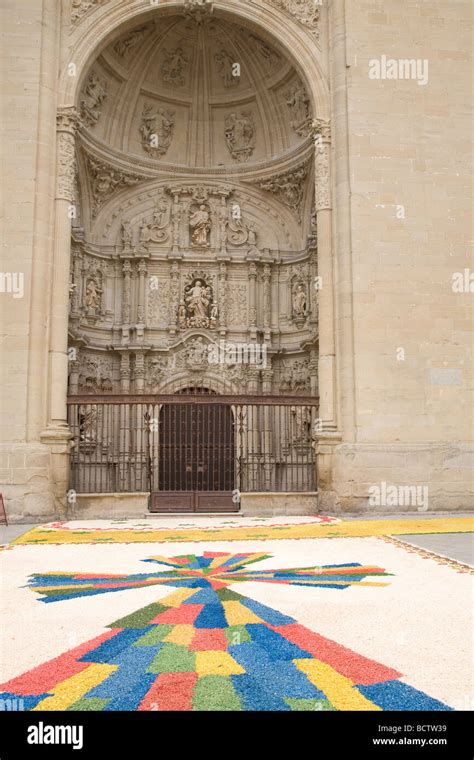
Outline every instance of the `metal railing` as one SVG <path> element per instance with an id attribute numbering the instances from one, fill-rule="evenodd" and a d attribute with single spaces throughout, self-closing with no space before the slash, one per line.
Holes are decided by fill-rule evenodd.
<path id="1" fill-rule="evenodd" d="M 315 436 L 318 402 L 314 397 L 276 397 L 208 395 L 190 394 L 139 396 L 122 395 L 76 396 L 68 398 L 68 419 L 73 438 L 71 457 L 71 487 L 80 493 L 135 492 L 232 492 L 235 488 L 242 492 L 264 491 L 287 492 L 316 491 L 316 471 Z"/>

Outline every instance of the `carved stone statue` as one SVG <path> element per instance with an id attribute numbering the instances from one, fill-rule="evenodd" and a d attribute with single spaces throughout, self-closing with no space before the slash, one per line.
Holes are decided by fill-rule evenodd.
<path id="1" fill-rule="evenodd" d="M 153 157 L 159 157 L 165 155 L 169 148 L 173 137 L 174 117 L 174 112 L 160 107 L 155 112 L 151 104 L 145 103 L 142 114 L 142 121 L 139 129 L 142 136 L 142 146 L 145 151 Z"/>
<path id="2" fill-rule="evenodd" d="M 183 86 L 185 83 L 185 76 L 189 63 L 189 59 L 185 54 L 182 48 L 179 45 L 175 50 L 165 54 L 165 58 L 163 62 L 161 71 L 163 80 L 173 85 Z"/>
<path id="3" fill-rule="evenodd" d="M 85 303 L 88 309 L 95 312 L 99 311 L 101 307 L 103 290 L 95 279 L 91 278 L 88 282 L 86 288 L 85 299 Z"/>
<path id="4" fill-rule="evenodd" d="M 209 290 L 202 281 L 197 280 L 194 284 L 188 287 L 185 297 L 185 300 L 188 311 L 193 319 L 197 322 L 203 320 L 207 320 L 209 308 Z"/>
<path id="5" fill-rule="evenodd" d="M 236 63 L 231 55 L 224 49 L 215 54 L 214 58 L 217 65 L 218 71 L 222 78 L 225 87 L 231 87 L 240 83 L 240 74 L 236 75 L 235 72 L 236 71 L 235 67 Z"/>
<path id="6" fill-rule="evenodd" d="M 191 340 L 184 349 L 184 364 L 190 369 L 204 369 L 208 364 L 208 355 L 209 357 L 207 346 L 202 337 L 198 337 Z"/>
<path id="7" fill-rule="evenodd" d="M 293 296 L 293 315 L 296 317 L 305 317 L 307 312 L 307 301 L 305 285 L 300 282 L 296 286 Z"/>
<path id="8" fill-rule="evenodd" d="M 121 240 L 124 248 L 130 249 L 132 242 L 132 235 L 133 233 L 131 223 L 128 221 L 123 221 L 121 227 Z"/>
<path id="9" fill-rule="evenodd" d="M 106 87 L 106 83 L 99 78 L 95 73 L 91 73 L 81 95 L 80 106 L 81 117 L 85 124 L 91 127 L 96 125 L 100 117 L 100 108 L 107 95 Z"/>
<path id="10" fill-rule="evenodd" d="M 218 318 L 218 308 L 217 304 L 213 303 L 211 307 L 210 316 L 210 326 L 212 330 L 216 327 Z"/>
<path id="11" fill-rule="evenodd" d="M 292 118 L 291 124 L 294 130 L 301 136 L 308 136 L 310 128 L 310 100 L 302 82 L 296 82 L 286 94 L 286 102 L 291 112 Z"/>
<path id="12" fill-rule="evenodd" d="M 184 304 L 185 303 L 181 303 L 178 308 L 178 323 L 180 328 L 185 328 L 186 326 L 186 308 Z"/>
<path id="13" fill-rule="evenodd" d="M 192 229 L 192 233 L 191 237 L 193 246 L 198 247 L 209 247 L 209 235 L 211 228 L 210 214 L 208 208 L 203 204 L 201 204 L 198 209 L 191 213 L 190 218 L 190 225 Z"/>
<path id="14" fill-rule="evenodd" d="M 225 136 L 228 148 L 233 158 L 240 162 L 248 160 L 253 153 L 255 146 L 255 138 L 256 130 L 255 125 L 251 111 L 243 111 L 239 113 L 233 112 L 228 115 L 225 120 Z"/>

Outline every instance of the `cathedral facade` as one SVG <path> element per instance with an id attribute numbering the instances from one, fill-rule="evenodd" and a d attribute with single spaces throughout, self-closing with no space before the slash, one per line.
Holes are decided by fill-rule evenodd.
<path id="1" fill-rule="evenodd" d="M 454 510 L 472 508 L 472 408 L 469 404 L 469 310 L 474 286 L 467 261 L 469 190 L 463 98 L 469 37 L 463 37 L 464 3 L 425 4 L 386 2 L 290 0 L 36 0 L 28 10 L 10 7 L 5 11 L 11 75 L 5 86 L 7 225 L 1 299 L 5 328 L 2 369 L 3 422 L 0 477 L 7 513 L 12 521 L 142 515 L 148 512 L 237 512 L 248 514 L 312 514 L 322 511 Z M 393 28 L 403 30 L 405 43 L 393 48 Z M 444 28 L 451 57 L 434 32 Z M 433 47 L 428 57 L 422 40 L 431 35 Z"/>

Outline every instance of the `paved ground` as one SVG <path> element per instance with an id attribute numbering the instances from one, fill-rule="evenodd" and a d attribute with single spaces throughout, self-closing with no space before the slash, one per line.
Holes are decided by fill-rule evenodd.
<path id="1" fill-rule="evenodd" d="M 432 535 L 400 535 L 396 537 L 400 540 L 404 541 L 432 552 L 469 565 L 474 566 L 474 538 L 473 534 L 436 534 Z"/>

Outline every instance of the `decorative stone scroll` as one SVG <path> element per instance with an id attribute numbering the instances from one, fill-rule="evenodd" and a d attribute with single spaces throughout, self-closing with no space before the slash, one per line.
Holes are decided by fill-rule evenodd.
<path id="1" fill-rule="evenodd" d="M 145 176 L 116 168 L 105 162 L 89 155 L 86 155 L 86 161 L 91 181 L 92 206 L 91 215 L 94 220 L 101 208 L 114 194 L 123 189 L 137 184 L 141 181 L 147 178 Z"/>
<path id="2" fill-rule="evenodd" d="M 305 186 L 305 182 L 308 172 L 308 161 L 299 167 L 277 175 L 268 179 L 251 180 L 252 184 L 256 185 L 261 189 L 276 195 L 279 201 L 281 202 L 293 212 L 300 224 L 301 222 L 301 209 L 304 197 Z"/>
<path id="3" fill-rule="evenodd" d="M 305 27 L 319 40 L 320 3 L 315 0 L 267 0 L 268 2 L 281 8 Z"/>

